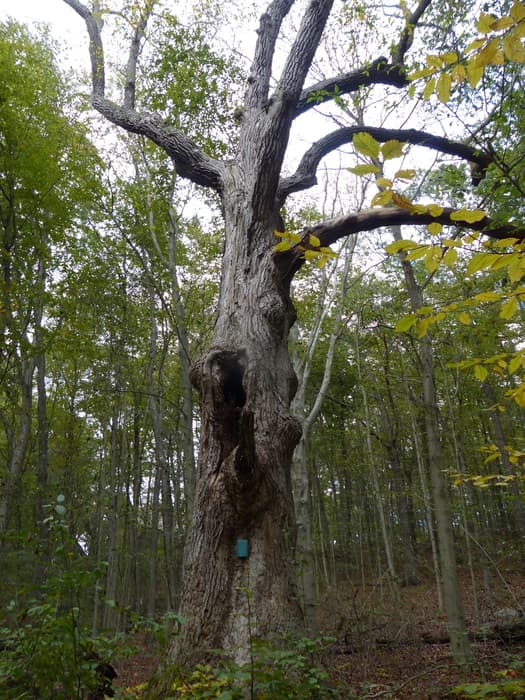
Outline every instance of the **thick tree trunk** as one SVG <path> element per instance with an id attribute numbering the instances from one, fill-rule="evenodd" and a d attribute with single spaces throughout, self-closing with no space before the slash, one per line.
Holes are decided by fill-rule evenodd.
<path id="1" fill-rule="evenodd" d="M 230 171 L 229 194 L 224 195 L 226 230 L 219 309 L 212 345 L 206 355 L 192 368 L 192 381 L 200 390 L 202 406 L 200 450 L 197 473 L 196 505 L 186 551 L 182 613 L 186 621 L 171 653 L 180 663 L 220 648 L 240 662 L 248 658 L 251 638 L 297 627 L 301 618 L 296 592 L 294 567 L 295 523 L 290 474 L 291 457 L 301 434 L 300 425 L 288 410 L 297 385 L 287 350 L 288 333 L 296 315 L 274 263 L 271 247 L 277 217 L 270 214 L 265 222 L 257 221 L 238 172 Z M 249 554 L 245 559 L 237 556 L 236 541 L 248 540 Z"/>

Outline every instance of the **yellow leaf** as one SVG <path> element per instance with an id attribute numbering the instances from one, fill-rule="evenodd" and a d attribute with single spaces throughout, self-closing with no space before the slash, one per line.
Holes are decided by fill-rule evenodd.
<path id="1" fill-rule="evenodd" d="M 453 69 L 451 73 L 451 78 L 454 84 L 458 84 L 462 83 L 466 77 L 466 70 L 463 64 L 457 64 Z"/>
<path id="2" fill-rule="evenodd" d="M 410 314 L 405 316 L 399 320 L 396 324 L 395 329 L 396 332 L 406 332 L 417 322 L 418 318 L 416 314 Z"/>
<path id="3" fill-rule="evenodd" d="M 517 0 L 512 6 L 510 10 L 510 14 L 513 19 L 519 22 L 525 19 L 525 4 L 523 1 Z"/>
<path id="4" fill-rule="evenodd" d="M 321 243 L 320 239 L 316 236 L 312 234 L 309 234 L 309 244 L 315 247 L 319 247 Z"/>
<path id="5" fill-rule="evenodd" d="M 503 65 L 505 61 L 505 58 L 503 50 L 502 50 L 498 48 L 498 49 L 494 55 L 491 62 L 492 65 Z"/>
<path id="6" fill-rule="evenodd" d="M 304 256 L 305 260 L 310 261 L 314 260 L 318 258 L 323 255 L 319 251 L 313 250 L 307 250 L 304 252 Z"/>
<path id="7" fill-rule="evenodd" d="M 432 322 L 430 318 L 426 318 L 418 321 L 416 327 L 417 334 L 419 338 L 424 337 L 427 333 L 430 326 Z"/>
<path id="8" fill-rule="evenodd" d="M 429 99 L 432 94 L 434 93 L 436 83 L 436 79 L 432 76 L 427 82 L 424 88 L 423 93 L 423 98 L 425 99 Z"/>
<path id="9" fill-rule="evenodd" d="M 513 26 L 514 22 L 513 18 L 509 16 L 504 16 L 493 23 L 492 27 L 492 31 L 498 31 L 506 29 Z"/>
<path id="10" fill-rule="evenodd" d="M 417 70 L 410 74 L 409 79 L 409 80 L 413 81 L 423 77 L 426 77 L 435 73 L 435 68 L 429 67 L 424 67 L 424 68 Z"/>
<path id="11" fill-rule="evenodd" d="M 410 210 L 412 208 L 412 204 L 410 200 L 399 193 L 393 191 L 392 196 L 392 201 L 397 207 Z"/>
<path id="12" fill-rule="evenodd" d="M 451 220 L 456 221 L 463 221 L 469 223 L 474 223 L 483 220 L 486 216 L 485 212 L 481 210 L 475 210 L 459 209 L 450 215 Z"/>
<path id="13" fill-rule="evenodd" d="M 433 222 L 433 223 L 427 225 L 428 232 L 432 235 L 437 235 L 441 232 L 443 228 L 442 224 L 441 224 L 437 222 Z"/>
<path id="14" fill-rule="evenodd" d="M 440 216 L 443 212 L 443 207 L 434 203 L 433 203 L 428 206 L 428 212 L 434 217 Z"/>
<path id="15" fill-rule="evenodd" d="M 283 252 L 291 249 L 292 245 L 292 243 L 286 240 L 284 240 L 279 243 L 273 247 L 273 251 L 276 252 Z"/>
<path id="16" fill-rule="evenodd" d="M 450 64 L 455 63 L 458 61 L 458 55 L 456 52 L 452 51 L 441 55 L 441 57 L 442 61 L 446 64 Z"/>
<path id="17" fill-rule="evenodd" d="M 352 140 L 355 150 L 362 154 L 376 159 L 379 155 L 380 149 L 380 144 L 369 134 L 365 132 L 359 132 L 353 136 Z"/>
<path id="18" fill-rule="evenodd" d="M 460 312 L 457 316 L 459 322 L 465 325 L 471 325 L 472 322 L 469 314 L 465 312 Z"/>
<path id="19" fill-rule="evenodd" d="M 334 258 L 338 257 L 338 254 L 334 251 L 328 247 L 322 246 L 321 246 L 319 250 L 327 257 L 331 257 Z"/>
<path id="20" fill-rule="evenodd" d="M 476 27 L 478 31 L 485 34 L 491 32 L 495 23 L 497 19 L 494 15 L 490 14 L 483 13 L 479 18 Z"/>
<path id="21" fill-rule="evenodd" d="M 487 44 L 478 54 L 474 59 L 474 63 L 476 67 L 483 67 L 492 63 L 495 55 L 498 50 L 499 46 L 499 41 L 496 37 L 487 43 Z"/>
<path id="22" fill-rule="evenodd" d="M 409 180 L 413 179 L 416 173 L 416 170 L 412 169 L 402 169 L 400 170 L 399 170 L 395 173 L 394 178 L 396 178 L 404 180 Z"/>
<path id="23" fill-rule="evenodd" d="M 476 51 L 480 49 L 485 43 L 485 39 L 477 39 L 473 41 L 465 48 L 465 53 L 468 53 L 472 51 Z"/>
<path id="24" fill-rule="evenodd" d="M 472 57 L 467 64 L 466 69 L 468 81 L 471 88 L 474 89 L 478 84 L 483 76 L 484 68 L 476 65 L 476 59 Z"/>
<path id="25" fill-rule="evenodd" d="M 512 246 L 519 242 L 519 239 L 512 237 L 508 237 L 510 238 L 507 238 L 496 240 L 492 242 L 492 246 L 498 248 L 502 248 Z"/>
<path id="26" fill-rule="evenodd" d="M 443 261 L 446 266 L 450 269 L 452 269 L 457 259 L 458 254 L 456 248 L 450 248 L 443 257 Z"/>
<path id="27" fill-rule="evenodd" d="M 477 379 L 482 382 L 484 382 L 488 375 L 488 370 L 482 365 L 475 365 L 473 369 L 474 369 L 474 374 Z"/>
<path id="28" fill-rule="evenodd" d="M 471 299 L 476 303 L 491 302 L 498 300 L 502 297 L 502 293 L 500 292 L 488 291 L 490 292 L 483 292 L 476 295 Z"/>
<path id="29" fill-rule="evenodd" d="M 353 167 L 349 167 L 347 170 L 359 176 L 378 173 L 380 170 L 379 166 L 371 164 L 359 164 Z"/>
<path id="30" fill-rule="evenodd" d="M 404 143 L 396 140 L 387 140 L 381 147 L 381 152 L 385 160 L 401 157 L 403 155 L 403 151 Z"/>
<path id="31" fill-rule="evenodd" d="M 377 206 L 384 206 L 390 203 L 393 195 L 392 190 L 387 189 L 377 193 L 372 199 L 371 204 L 372 207 Z"/>
<path id="32" fill-rule="evenodd" d="M 441 261 L 442 253 L 440 246 L 433 246 L 428 249 L 425 258 L 424 263 L 427 270 L 431 273 L 435 271 L 438 268 Z"/>
<path id="33" fill-rule="evenodd" d="M 439 99 L 442 103 L 446 103 L 450 100 L 451 86 L 451 77 L 449 73 L 442 73 L 439 77 L 436 86 L 436 93 Z"/>
<path id="34" fill-rule="evenodd" d="M 513 317 L 516 313 L 518 309 L 518 300 L 515 295 L 502 305 L 499 317 L 503 319 L 508 320 Z"/>
<path id="35" fill-rule="evenodd" d="M 512 260 L 508 266 L 507 273 L 508 271 L 509 279 L 512 283 L 518 282 L 525 274 L 525 256 L 519 254 L 518 257 Z"/>
<path id="36" fill-rule="evenodd" d="M 419 204 L 415 204 L 410 207 L 410 211 L 411 211 L 416 214 L 426 214 L 428 211 L 428 207 L 427 205 Z"/>
<path id="37" fill-rule="evenodd" d="M 520 353 L 518 353 L 509 361 L 507 370 L 508 370 L 509 375 L 513 374 L 521 367 L 525 360 L 525 357 Z"/>
<path id="38" fill-rule="evenodd" d="M 419 259 L 425 256 L 427 252 L 427 246 L 421 246 L 412 250 L 406 254 L 406 259 L 409 260 L 414 260 Z"/>
<path id="39" fill-rule="evenodd" d="M 385 251 L 390 254 L 395 254 L 404 251 L 412 249 L 419 245 L 413 241 L 404 239 L 406 240 L 395 241 L 385 246 Z"/>
<path id="40" fill-rule="evenodd" d="M 466 275 L 468 276 L 474 274 L 474 273 L 490 267 L 493 258 L 492 254 L 486 252 L 482 252 L 474 255 L 470 260 L 467 266 Z"/>
<path id="41" fill-rule="evenodd" d="M 525 49 L 522 44 L 520 39 L 512 34 L 503 38 L 503 51 L 505 56 L 509 61 L 518 62 L 525 62 Z"/>
<path id="42" fill-rule="evenodd" d="M 375 180 L 376 187 L 381 188 L 391 188 L 392 186 L 392 182 L 389 178 L 380 177 Z"/>

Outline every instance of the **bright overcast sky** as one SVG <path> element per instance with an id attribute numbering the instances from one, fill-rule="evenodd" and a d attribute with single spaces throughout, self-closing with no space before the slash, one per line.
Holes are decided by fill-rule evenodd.
<path id="1" fill-rule="evenodd" d="M 0 0 L 0 20 L 11 17 L 22 23 L 29 24 L 45 22 L 50 25 L 53 36 L 66 44 L 66 50 L 71 62 L 81 62 L 76 67 L 87 67 L 89 62 L 87 46 L 87 37 L 83 20 L 68 6 L 61 0 Z"/>

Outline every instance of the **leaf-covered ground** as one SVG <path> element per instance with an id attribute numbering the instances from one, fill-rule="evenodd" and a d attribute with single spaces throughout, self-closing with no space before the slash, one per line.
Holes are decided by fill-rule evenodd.
<path id="1" fill-rule="evenodd" d="M 397 588 L 385 581 L 364 586 L 338 585 L 336 590 L 326 591 L 320 608 L 319 626 L 321 634 L 335 637 L 336 641 L 319 661 L 327 670 L 333 683 L 342 689 L 342 697 L 370 700 L 377 698 L 401 700 L 416 699 L 436 700 L 448 697 L 451 687 L 468 682 L 501 682 L 506 678 L 525 677 L 525 642 L 506 643 L 494 639 L 473 641 L 474 662 L 471 669 L 458 668 L 452 661 L 446 641 L 445 617 L 438 609 L 435 587 L 430 579 L 416 586 Z M 525 576 L 522 565 L 514 563 L 495 573 L 489 582 L 478 575 L 473 579 L 467 570 L 462 573 L 466 618 L 470 632 L 492 629 L 491 625 L 501 620 L 502 611 L 521 611 L 525 606 Z M 119 676 L 115 685 L 122 687 L 134 687 L 148 679 L 155 669 L 158 659 L 154 644 L 145 640 L 137 640 L 139 652 L 115 665 Z"/>

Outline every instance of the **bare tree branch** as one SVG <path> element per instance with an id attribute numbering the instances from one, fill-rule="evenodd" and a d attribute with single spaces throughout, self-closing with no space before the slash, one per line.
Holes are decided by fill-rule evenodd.
<path id="1" fill-rule="evenodd" d="M 274 0 L 268 7 L 261 17 L 256 45 L 245 97 L 245 110 L 260 108 L 268 99 L 268 95 L 272 64 L 276 42 L 282 22 L 296 0 Z"/>
<path id="2" fill-rule="evenodd" d="M 139 112 L 121 107 L 105 97 L 93 96 L 92 101 L 93 107 L 115 125 L 119 126 L 130 132 L 143 135 L 147 137 L 162 148 L 173 160 L 178 175 L 184 177 L 201 186 L 208 186 L 219 192 L 222 192 L 222 177 L 224 170 L 223 163 L 206 155 L 190 138 L 180 131 L 167 126 L 159 116 L 147 113 Z"/>
<path id="3" fill-rule="evenodd" d="M 301 234 L 301 241 L 289 251 L 276 254 L 276 261 L 284 281 L 290 281 L 305 262 L 303 254 L 304 250 L 312 247 L 309 243 L 309 236 L 312 234 L 320 240 L 321 246 L 328 246 L 347 236 L 386 227 L 406 225 L 418 226 L 425 225 L 435 222 L 450 226 L 469 229 L 481 232 L 485 235 L 496 239 L 513 238 L 525 240 L 525 228 L 520 228 L 510 224 L 503 225 L 497 224 L 489 217 L 485 217 L 481 220 L 473 223 L 453 220 L 450 216 L 458 210 L 445 207 L 439 216 L 433 216 L 429 213 L 415 213 L 404 209 L 391 207 L 364 210 L 353 214 L 341 216 L 304 229 Z"/>
<path id="4" fill-rule="evenodd" d="M 419 20 L 426 10 L 430 5 L 432 0 L 420 0 L 420 1 L 413 13 L 406 18 L 406 23 L 401 35 L 399 43 L 392 51 L 392 60 L 394 64 L 402 65 L 406 54 L 413 42 L 415 28 Z"/>
<path id="5" fill-rule="evenodd" d="M 416 213 L 398 208 L 379 208 L 364 210 L 356 214 L 337 218 L 320 224 L 312 228 L 310 232 L 319 237 L 323 245 L 329 245 L 344 236 L 353 233 L 367 231 L 386 226 L 405 225 L 427 225 L 434 222 L 457 227 L 480 231 L 487 236 L 498 239 L 513 237 L 519 239 L 525 239 L 525 229 L 509 224 L 500 225 L 495 223 L 491 218 L 486 216 L 482 220 L 472 223 L 464 221 L 455 221 L 450 217 L 458 210 L 451 208 L 444 208 L 442 213 L 438 216 L 434 216 L 429 213 Z"/>
<path id="6" fill-rule="evenodd" d="M 313 144 L 303 156 L 295 173 L 281 181 L 279 189 L 279 200 L 282 204 L 290 193 L 306 189 L 316 184 L 316 173 L 319 163 L 324 156 L 343 145 L 351 142 L 353 137 L 357 133 L 366 132 L 379 142 L 385 142 L 389 140 L 395 140 L 425 147 L 444 153 L 462 158 L 476 166 L 473 172 L 474 183 L 477 184 L 488 166 L 492 161 L 492 157 L 488 153 L 462 143 L 457 142 L 425 132 L 413 129 L 408 130 L 361 126 L 354 126 L 339 129 L 327 135 Z"/>
<path id="7" fill-rule="evenodd" d="M 105 66 L 103 45 L 100 30 L 100 25 L 94 13 L 78 0 L 63 0 L 84 19 L 90 38 L 90 52 L 92 71 L 92 106 L 112 123 L 134 133 L 144 135 L 162 148 L 172 158 L 178 174 L 189 179 L 196 184 L 213 188 L 218 192 L 222 192 L 222 176 L 225 168 L 222 163 L 208 156 L 187 136 L 179 130 L 166 126 L 160 116 L 139 112 L 132 108 L 135 98 L 135 75 L 142 34 L 145 28 L 147 20 L 156 0 L 149 1 L 138 25 L 129 52 L 127 68 L 124 104 L 121 106 L 106 98 L 104 71 Z"/>
<path id="8" fill-rule="evenodd" d="M 337 96 L 351 93 L 362 87 L 378 84 L 385 84 L 400 88 L 408 86 L 410 82 L 406 77 L 403 67 L 396 65 L 389 64 L 387 57 L 380 57 L 369 65 L 358 70 L 336 76 L 319 82 L 303 90 L 299 98 L 296 109 L 296 116 L 303 113 L 324 102 L 332 100 Z"/>

